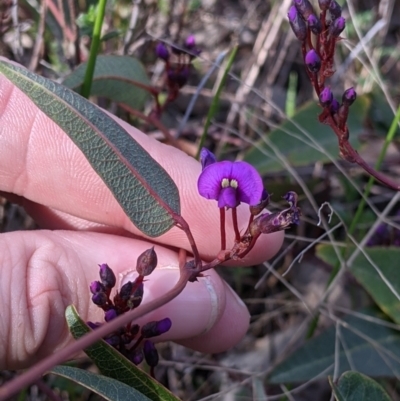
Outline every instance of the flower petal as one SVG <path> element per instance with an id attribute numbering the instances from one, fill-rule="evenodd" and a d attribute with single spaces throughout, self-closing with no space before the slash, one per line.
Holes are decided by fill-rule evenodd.
<path id="1" fill-rule="evenodd" d="M 259 174 L 255 168 L 251 165 L 246 162 L 241 161 L 235 162 L 232 166 L 231 179 L 235 179 L 238 183 L 238 194 L 237 194 L 239 201 L 246 203 L 253 206 L 258 204 L 261 200 L 263 189 L 263 185 L 262 180 Z"/>
<path id="2" fill-rule="evenodd" d="M 226 187 L 228 188 L 223 188 L 220 193 L 218 200 L 218 207 L 221 208 L 226 207 L 230 208 L 234 208 L 238 206 L 240 202 L 238 199 L 237 189 L 230 187 Z"/>
<path id="3" fill-rule="evenodd" d="M 211 199 L 218 200 L 222 187 L 221 185 L 224 178 L 231 178 L 232 165 L 235 163 L 228 161 L 223 161 L 221 162 L 216 162 L 210 165 L 203 170 L 198 179 L 198 188 L 199 194 L 207 199 Z"/>

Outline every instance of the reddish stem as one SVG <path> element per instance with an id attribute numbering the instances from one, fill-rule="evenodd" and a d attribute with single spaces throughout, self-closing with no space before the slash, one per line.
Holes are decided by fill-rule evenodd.
<path id="1" fill-rule="evenodd" d="M 238 226 L 237 213 L 237 208 L 235 207 L 236 208 L 232 208 L 232 213 L 233 225 L 235 233 L 235 241 L 238 242 L 239 242 L 241 238 Z M 223 247 L 222 249 L 224 249 Z"/>
<path id="2" fill-rule="evenodd" d="M 219 209 L 220 211 L 220 224 L 221 242 L 221 250 L 225 250 L 226 248 L 226 241 L 225 222 L 225 208 L 223 207 Z"/>

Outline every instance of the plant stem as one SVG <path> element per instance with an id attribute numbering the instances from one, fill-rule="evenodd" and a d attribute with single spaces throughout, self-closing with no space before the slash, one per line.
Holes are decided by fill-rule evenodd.
<path id="1" fill-rule="evenodd" d="M 390 127 L 385 140 L 384 144 L 380 153 L 377 161 L 375 165 L 375 169 L 378 170 L 381 166 L 386 154 L 388 147 L 393 140 L 397 130 L 400 119 L 400 106 L 399 106 Z M 353 219 L 348 230 L 349 235 L 353 234 L 358 223 L 364 211 L 366 203 L 365 199 L 370 195 L 371 188 L 375 181 L 374 176 L 370 176 L 369 180 L 364 191 L 364 195 L 360 202 Z M 328 288 L 335 278 L 340 270 L 340 262 L 338 261 L 335 265 L 333 269 L 327 282 L 326 288 Z M 319 314 L 317 314 L 312 321 L 309 327 L 307 334 L 307 338 L 309 338 L 313 335 L 318 324 Z M 342 250 L 342 257 L 345 258 L 347 249 L 345 246 Z"/>
<path id="2" fill-rule="evenodd" d="M 38 363 L 0 388 L 0 401 L 4 401 L 16 394 L 23 388 L 33 383 L 54 366 L 64 362 L 80 351 L 132 321 L 139 318 L 169 302 L 181 293 L 185 287 L 191 275 L 190 271 L 182 265 L 183 259 L 180 263 L 180 278 L 173 288 L 165 294 L 144 305 L 137 309 L 134 309 L 121 315 L 78 339 L 56 353 L 49 356 Z"/>
<path id="3" fill-rule="evenodd" d="M 85 74 L 84 81 L 82 86 L 81 95 L 86 98 L 89 98 L 92 84 L 97 55 L 99 50 L 101 39 L 101 33 L 105 12 L 107 0 L 99 0 L 97 13 L 95 22 L 93 30 L 92 43 L 91 42 L 90 52 Z"/>

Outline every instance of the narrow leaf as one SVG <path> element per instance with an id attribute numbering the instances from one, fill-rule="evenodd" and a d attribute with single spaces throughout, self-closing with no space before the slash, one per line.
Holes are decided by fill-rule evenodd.
<path id="1" fill-rule="evenodd" d="M 95 393 L 110 401 L 120 401 L 124 400 L 141 401 L 150 401 L 150 399 L 135 389 L 117 380 L 85 370 L 74 367 L 66 366 L 58 366 L 52 369 L 50 373 L 66 378 L 85 387 Z"/>
<path id="2" fill-rule="evenodd" d="M 357 257 L 349 268 L 349 269 L 358 281 L 370 295 L 381 309 L 397 323 L 400 323 L 400 302 L 398 298 L 395 294 L 400 295 L 400 279 L 399 270 L 400 248 L 394 247 L 368 247 L 363 250 L 375 265 L 375 268 L 366 257 L 361 252 Z M 337 263 L 337 257 L 331 245 L 319 245 L 317 248 L 317 256 L 332 266 Z M 355 246 L 348 246 L 349 255 L 355 250 Z M 378 268 L 382 276 L 386 278 L 387 282 L 386 284 L 377 270 Z M 391 284 L 389 288 L 387 283 Z"/>
<path id="3" fill-rule="evenodd" d="M 134 365 L 127 359 L 104 341 L 102 340 L 92 345 L 83 351 L 92 359 L 103 375 L 116 379 L 134 388 L 149 398 L 154 401 L 180 401 L 175 396 L 164 387 Z M 71 333 L 76 340 L 90 331 L 89 327 L 82 321 L 73 305 L 69 305 L 66 310 L 66 320 Z"/>
<path id="4" fill-rule="evenodd" d="M 134 109 L 142 110 L 146 101 L 149 97 L 149 92 L 141 88 L 142 85 L 148 86 L 150 83 L 143 65 L 135 58 L 126 56 L 106 55 L 98 55 L 96 61 L 91 90 L 91 95 L 104 97 L 116 102 L 125 104 Z M 81 94 L 81 89 L 83 82 L 87 63 L 82 63 L 68 76 L 64 80 L 62 84 Z"/>
<path id="5" fill-rule="evenodd" d="M 318 116 L 322 109 L 314 102 L 309 102 L 299 109 L 292 119 L 293 123 L 288 120 L 284 122 L 276 129 L 266 134 L 269 140 L 289 162 L 293 166 L 297 167 L 310 165 L 316 162 L 329 162 L 328 157 L 322 152 L 316 149 L 314 144 L 310 144 L 310 139 L 305 135 L 303 131 L 307 132 L 320 146 L 323 150 L 334 157 L 338 156 L 339 152 L 337 138 L 333 131 L 326 125 L 319 123 Z M 256 167 L 260 173 L 280 172 L 287 169 L 270 148 L 266 142 L 262 139 L 245 155 L 244 160 L 250 163 Z M 356 102 L 352 105 L 352 109 L 347 122 L 350 132 L 350 142 L 355 149 L 359 149 L 360 145 L 357 136 L 362 132 L 364 121 L 369 111 L 370 101 L 366 96 L 358 98 Z"/>
<path id="6" fill-rule="evenodd" d="M 180 203 L 178 190 L 172 179 L 160 165 L 118 124 L 102 110 L 71 90 L 50 80 L 39 76 L 19 66 L 0 60 L 0 71 L 15 85 L 19 88 L 50 118 L 64 130 L 79 148 L 97 173 L 101 177 L 132 222 L 145 234 L 151 237 L 156 237 L 168 231 L 174 224 L 174 215 L 180 215 Z"/>
<path id="7" fill-rule="evenodd" d="M 367 376 L 364 375 L 357 372 L 349 371 L 343 374 L 339 379 L 337 384 L 331 383 L 337 401 L 391 401 L 388 395 L 382 387 L 375 381 Z"/>
<path id="8" fill-rule="evenodd" d="M 400 336 L 399 332 L 373 322 L 352 316 L 343 319 L 351 328 L 340 327 L 340 338 L 341 342 L 336 361 L 340 364 L 337 368 L 339 374 L 349 370 L 355 370 L 373 377 L 398 377 L 400 373 Z M 269 383 L 286 383 L 307 381 L 323 374 L 327 376 L 333 374 L 335 365 L 335 342 L 336 334 L 335 327 L 331 327 L 320 335 L 307 341 L 304 345 L 292 354 L 272 371 L 268 379 Z M 372 315 L 382 319 L 382 315 Z M 369 316 L 373 313 L 369 311 Z"/>

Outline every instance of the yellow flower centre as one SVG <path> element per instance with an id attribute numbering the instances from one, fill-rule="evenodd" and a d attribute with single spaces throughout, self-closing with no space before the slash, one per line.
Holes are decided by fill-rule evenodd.
<path id="1" fill-rule="evenodd" d="M 234 179 L 230 180 L 228 178 L 224 178 L 221 183 L 221 187 L 224 188 L 232 187 L 232 188 L 236 189 L 238 188 L 238 184 L 237 180 Z"/>

